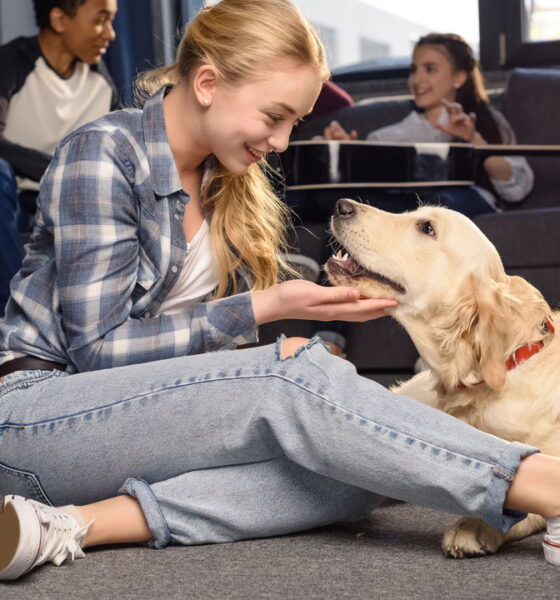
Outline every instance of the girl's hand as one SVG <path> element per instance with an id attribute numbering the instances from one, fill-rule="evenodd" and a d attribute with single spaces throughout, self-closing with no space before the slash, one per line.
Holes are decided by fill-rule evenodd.
<path id="1" fill-rule="evenodd" d="M 355 288 L 343 286 L 328 287 L 301 280 L 291 280 L 276 285 L 266 290 L 252 292 L 253 311 L 257 325 L 284 319 L 299 319 L 325 321 L 339 320 L 357 322 L 362 322 L 378 318 L 386 315 L 385 309 L 398 305 L 397 300 L 363 298 Z"/>
<path id="2" fill-rule="evenodd" d="M 328 348 L 330 353 L 336 356 L 346 359 L 347 355 L 341 347 L 337 344 L 331 341 L 324 341 L 325 344 Z"/>
<path id="3" fill-rule="evenodd" d="M 455 137 L 463 140 L 469 143 L 484 143 L 484 140 L 476 130 L 476 113 L 465 114 L 461 104 L 457 102 L 451 102 L 442 98 L 442 103 L 449 117 L 449 122 L 446 124 L 436 124 L 435 128 L 439 129 Z"/>
<path id="4" fill-rule="evenodd" d="M 332 121 L 324 130 L 323 139 L 328 140 L 340 140 L 347 141 L 357 139 L 358 135 L 356 130 L 352 130 L 350 133 L 346 132 L 342 126 L 336 121 Z"/>

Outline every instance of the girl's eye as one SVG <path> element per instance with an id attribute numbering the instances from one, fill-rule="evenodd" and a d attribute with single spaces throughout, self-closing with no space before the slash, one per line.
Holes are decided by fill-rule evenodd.
<path id="1" fill-rule="evenodd" d="M 268 118 L 269 118 L 274 122 L 279 122 L 283 120 L 283 119 L 281 116 L 277 115 L 267 114 Z"/>
<path id="2" fill-rule="evenodd" d="M 435 230 L 432 225 L 430 221 L 420 221 L 416 224 L 420 232 L 425 235 L 434 236 L 436 235 Z"/>

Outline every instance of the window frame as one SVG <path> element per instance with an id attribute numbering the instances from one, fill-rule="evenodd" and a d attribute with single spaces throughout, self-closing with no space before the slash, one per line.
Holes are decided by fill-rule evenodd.
<path id="1" fill-rule="evenodd" d="M 524 0 L 479 0 L 480 52 L 480 60 L 484 69 L 488 70 L 509 69 L 517 67 L 554 66 L 560 65 L 560 40 L 550 41 L 526 41 L 525 36 L 528 26 Z"/>

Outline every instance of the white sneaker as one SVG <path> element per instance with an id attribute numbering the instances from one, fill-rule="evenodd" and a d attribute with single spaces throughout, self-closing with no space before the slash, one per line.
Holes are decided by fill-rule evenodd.
<path id="1" fill-rule="evenodd" d="M 547 532 L 543 541 L 543 547 L 545 558 L 549 563 L 556 566 L 560 566 L 560 517 L 554 517 L 556 518 L 547 519 Z"/>
<path id="2" fill-rule="evenodd" d="M 15 579 L 37 566 L 50 561 L 59 567 L 70 556 L 72 560 L 85 557 L 82 546 L 89 526 L 80 524 L 77 519 L 64 509 L 52 507 L 20 496 L 10 495 L 0 501 L 0 580 Z"/>

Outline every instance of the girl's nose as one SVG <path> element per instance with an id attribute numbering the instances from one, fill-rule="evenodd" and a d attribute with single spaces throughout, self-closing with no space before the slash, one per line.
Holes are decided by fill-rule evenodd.
<path id="1" fill-rule="evenodd" d="M 289 143 L 291 128 L 288 132 L 277 132 L 274 136 L 270 136 L 267 141 L 267 142 L 272 150 L 278 152 L 282 152 L 286 150 Z"/>

